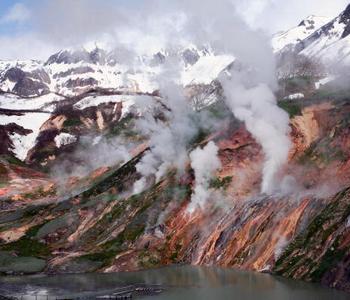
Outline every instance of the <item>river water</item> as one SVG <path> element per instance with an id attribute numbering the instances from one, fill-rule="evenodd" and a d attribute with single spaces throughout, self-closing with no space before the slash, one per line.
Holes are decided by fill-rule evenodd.
<path id="1" fill-rule="evenodd" d="M 45 276 L 41 275 L 33 276 L 13 276 L 0 277 L 0 295 L 16 296 L 23 299 L 64 299 L 101 295 L 120 287 L 136 284 L 157 285 L 164 287 L 164 291 L 156 296 L 142 296 L 141 299 L 155 299 L 161 300 L 178 299 L 182 300 L 209 299 L 219 300 L 223 299 L 252 300 L 260 299 L 267 300 L 313 300 L 350 299 L 350 294 L 326 288 L 319 285 L 290 280 L 265 274 L 210 267 L 176 266 L 138 272 L 106 274 L 90 274 Z"/>

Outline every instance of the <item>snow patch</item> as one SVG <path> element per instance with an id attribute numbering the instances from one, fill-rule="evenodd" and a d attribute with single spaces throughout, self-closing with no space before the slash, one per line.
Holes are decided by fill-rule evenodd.
<path id="1" fill-rule="evenodd" d="M 190 66 L 183 71 L 182 76 L 182 84 L 185 86 L 199 84 L 209 84 L 213 82 L 218 77 L 220 73 L 232 63 L 234 62 L 235 58 L 229 55 L 219 55 L 217 56 L 202 56 L 194 65 Z"/>
<path id="2" fill-rule="evenodd" d="M 32 133 L 23 136 L 15 133 L 11 135 L 11 139 L 14 145 L 14 151 L 15 156 L 21 160 L 25 160 L 27 156 L 29 150 L 33 148 L 35 145 L 36 140 L 39 134 L 41 125 L 50 118 L 50 114 L 46 113 L 27 113 L 20 116 L 12 116 L 0 115 L 0 125 L 6 125 L 12 123 L 16 124 L 32 131 Z"/>
<path id="3" fill-rule="evenodd" d="M 60 133 L 60 134 L 56 136 L 54 140 L 58 148 L 62 147 L 62 146 L 71 144 L 77 141 L 77 137 L 76 137 L 73 135 L 66 133 Z"/>
<path id="4" fill-rule="evenodd" d="M 329 64 L 340 64 L 349 65 L 350 63 L 350 36 L 347 36 L 347 37 L 335 42 L 321 50 L 317 55 L 317 57 L 321 59 L 324 63 Z"/>
<path id="5" fill-rule="evenodd" d="M 1 82 L 0 87 L 3 91 L 9 91 L 11 92 L 15 86 L 16 84 L 16 82 L 11 81 L 8 79 L 4 80 L 6 81 Z"/>
<path id="6" fill-rule="evenodd" d="M 331 75 L 329 76 L 328 76 L 322 79 L 315 83 L 315 88 L 318 89 L 322 86 L 334 80 L 335 78 L 335 76 Z"/>
<path id="7" fill-rule="evenodd" d="M 49 106 L 49 104 L 53 102 L 62 100 L 64 98 L 53 93 L 33 98 L 21 98 L 17 96 L 13 95 L 0 95 L 0 108 L 6 109 L 17 110 L 37 110 L 44 109 L 51 112 L 55 109 L 54 105 Z"/>
<path id="8" fill-rule="evenodd" d="M 305 97 L 304 94 L 300 93 L 294 93 L 296 94 L 292 94 L 286 97 L 286 99 L 291 100 L 301 99 Z"/>
<path id="9" fill-rule="evenodd" d="M 333 27 L 329 30 L 327 34 L 322 33 L 319 38 L 312 43 L 302 51 L 300 53 L 309 57 L 314 57 L 314 56 L 318 57 L 322 56 L 322 53 L 319 53 L 323 50 L 326 51 L 326 49 L 325 48 L 339 41 L 345 29 L 346 25 L 345 23 L 340 22 L 340 17 L 339 17 L 335 19 L 333 23 Z"/>
<path id="10" fill-rule="evenodd" d="M 149 101 L 151 103 L 153 100 L 151 96 L 141 95 L 133 96 L 135 95 L 115 95 L 111 96 L 91 96 L 83 99 L 74 105 L 74 108 L 82 110 L 91 107 L 97 106 L 104 103 L 117 103 L 122 102 L 122 118 L 130 112 L 132 108 L 137 106 L 137 103 L 144 103 Z"/>
<path id="11" fill-rule="evenodd" d="M 300 25 L 289 30 L 275 34 L 272 39 L 272 46 L 275 53 L 276 53 L 282 50 L 286 47 L 290 47 L 294 46 L 301 41 L 308 37 L 318 29 L 324 25 L 329 21 L 329 17 L 317 16 L 310 16 L 303 21 L 302 21 Z"/>

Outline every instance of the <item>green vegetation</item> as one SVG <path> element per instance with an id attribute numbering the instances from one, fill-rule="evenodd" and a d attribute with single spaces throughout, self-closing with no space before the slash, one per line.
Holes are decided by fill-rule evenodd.
<path id="1" fill-rule="evenodd" d="M 67 214 L 47 222 L 39 229 L 36 235 L 36 237 L 40 239 L 43 238 L 49 234 L 55 232 L 60 229 L 65 228 L 72 228 L 73 222 L 73 221 L 78 217 L 73 214 Z"/>
<path id="2" fill-rule="evenodd" d="M 323 164 L 327 165 L 334 161 L 346 161 L 347 156 L 341 148 L 333 145 L 332 144 L 333 139 L 329 137 L 317 141 L 310 145 L 310 147 L 299 157 L 298 162 L 303 165 L 307 164 L 312 165 L 319 166 Z"/>
<path id="3" fill-rule="evenodd" d="M 8 173 L 7 168 L 3 165 L 2 165 L 0 161 L 0 185 L 3 181 L 7 181 L 8 177 Z"/>
<path id="4" fill-rule="evenodd" d="M 88 260 L 88 261 L 100 263 L 98 266 L 98 267 L 102 267 L 107 265 L 111 263 L 116 255 L 118 254 L 118 251 L 108 250 L 110 251 L 107 251 L 92 253 L 80 256 L 78 259 L 81 261 Z"/>
<path id="5" fill-rule="evenodd" d="M 210 132 L 208 130 L 200 129 L 196 135 L 190 140 L 189 144 L 190 146 L 195 145 L 196 145 L 202 142 L 209 136 Z"/>
<path id="6" fill-rule="evenodd" d="M 309 279 L 315 281 L 320 281 L 325 273 L 340 261 L 346 254 L 349 249 L 347 247 L 339 249 L 341 243 L 340 236 L 332 237 L 333 234 L 337 232 L 338 228 L 347 220 L 350 214 L 350 205 L 348 205 L 348 200 L 350 187 L 337 194 L 334 200 L 323 209 L 313 220 L 306 229 L 306 230 L 297 236 L 292 243 L 290 243 L 276 263 L 275 268 L 275 272 L 280 275 L 293 276 L 294 273 L 298 272 L 299 268 L 307 266 L 309 271 L 313 270 L 311 274 L 304 275 L 302 279 Z M 305 253 L 314 254 L 319 253 L 322 247 L 327 247 L 325 254 L 321 257 L 320 261 L 313 261 L 306 257 Z M 334 239 L 334 242 L 329 246 L 327 244 L 330 239 Z"/>
<path id="7" fill-rule="evenodd" d="M 315 91 L 315 93 L 310 97 L 310 101 L 314 101 L 321 100 L 326 101 L 324 100 L 329 100 L 337 102 L 341 101 L 348 100 L 350 99 L 350 90 L 349 88 L 345 88 L 333 86 L 325 86 Z"/>
<path id="8" fill-rule="evenodd" d="M 299 158 L 298 161 L 300 164 L 304 165 L 308 163 L 312 163 L 312 159 L 314 155 L 314 152 L 317 146 L 317 144 L 316 143 L 312 143 L 304 152 Z"/>
<path id="9" fill-rule="evenodd" d="M 176 263 L 180 252 L 182 247 L 183 246 L 179 243 L 176 243 L 174 252 L 171 254 L 170 258 L 173 263 Z"/>
<path id="10" fill-rule="evenodd" d="M 294 76 L 296 77 L 291 77 L 283 79 L 279 81 L 279 85 L 284 92 L 284 94 L 289 94 L 296 93 L 301 91 L 310 90 L 313 86 L 315 79 L 314 77 L 310 76 Z"/>
<path id="11" fill-rule="evenodd" d="M 29 206 L 24 209 L 23 210 L 23 218 L 27 219 L 31 219 L 36 216 L 38 215 L 43 211 L 48 210 L 50 209 L 50 205 L 44 204 L 42 205 L 35 205 Z"/>
<path id="12" fill-rule="evenodd" d="M 131 115 L 128 115 L 121 120 L 108 131 L 107 137 L 111 137 L 120 136 L 122 135 L 127 138 L 133 138 L 138 137 L 139 133 L 135 130 L 135 117 Z"/>
<path id="13" fill-rule="evenodd" d="M 97 261 L 102 263 L 102 265 L 108 265 L 118 253 L 120 253 L 126 249 L 124 243 L 129 242 L 134 242 L 144 231 L 146 225 L 140 225 L 136 226 L 132 226 L 127 228 L 114 239 L 104 244 L 102 250 L 96 253 L 88 254 L 81 257 L 82 258 L 88 259 L 92 261 Z"/>
<path id="14" fill-rule="evenodd" d="M 125 231 L 121 234 L 121 240 L 133 242 L 141 235 L 143 234 L 145 229 L 145 225 L 141 224 L 137 224 L 127 228 L 127 230 L 123 230 Z"/>
<path id="15" fill-rule="evenodd" d="M 41 224 L 32 228 L 26 232 L 25 236 L 14 242 L 8 243 L 9 244 L 0 245 L 0 251 L 7 251 L 16 252 L 19 256 L 30 257 L 46 258 L 50 255 L 50 251 L 48 247 L 44 244 L 38 241 L 35 237 L 42 224 Z"/>
<path id="16" fill-rule="evenodd" d="M 44 191 L 43 187 L 40 187 L 36 190 L 31 192 L 25 193 L 21 195 L 24 199 L 33 199 L 31 200 L 39 199 L 51 196 L 55 196 L 57 192 L 56 188 L 53 187 L 45 191 Z"/>
<path id="17" fill-rule="evenodd" d="M 290 119 L 294 117 L 302 114 L 302 110 L 301 105 L 296 102 L 287 100 L 282 100 L 278 102 L 278 106 L 282 109 L 286 111 L 289 115 Z"/>
<path id="18" fill-rule="evenodd" d="M 79 117 L 75 117 L 77 118 L 70 118 L 65 120 L 63 124 L 63 127 L 70 128 L 68 127 L 73 127 L 82 125 L 82 123 Z"/>
<path id="19" fill-rule="evenodd" d="M 12 155 L 0 155 L 0 159 L 2 159 L 6 161 L 10 164 L 18 166 L 24 167 L 26 166 L 24 162 L 23 162 L 14 156 Z"/>
<path id="20" fill-rule="evenodd" d="M 210 181 L 209 187 L 213 189 L 227 189 L 229 185 L 232 181 L 233 176 L 227 176 L 223 178 L 216 177 L 214 178 Z"/>
<path id="21" fill-rule="evenodd" d="M 138 263 L 141 268 L 148 269 L 158 267 L 160 266 L 160 259 L 156 253 L 145 250 L 143 252 L 142 250 L 138 257 L 139 260 Z"/>
<path id="22" fill-rule="evenodd" d="M 232 117 L 232 113 L 231 112 L 225 104 L 224 101 L 218 101 L 206 108 L 204 109 L 207 110 L 209 112 L 211 119 L 223 120 L 229 117 Z"/>
<path id="23" fill-rule="evenodd" d="M 9 252 L 4 251 L 0 251 L 0 273 L 9 274 L 30 274 L 37 273 L 43 271 L 46 265 L 46 261 L 44 260 L 32 257 L 18 257 Z"/>
<path id="24" fill-rule="evenodd" d="M 116 228 L 122 228 L 122 230 L 115 238 L 104 243 L 98 247 L 98 252 L 94 246 L 90 248 L 97 252 L 88 255 L 84 255 L 83 258 L 93 261 L 101 262 L 104 266 L 111 264 L 116 255 L 125 251 L 141 236 L 145 233 L 146 224 L 151 227 L 156 225 L 159 216 L 159 212 L 163 211 L 171 200 L 187 198 L 189 191 L 186 186 L 178 186 L 174 177 L 174 173 L 169 172 L 167 182 L 163 181 L 156 184 L 149 189 L 137 195 L 134 195 L 126 199 L 112 200 L 116 202 L 110 212 L 104 215 L 95 226 L 88 231 L 82 238 L 85 244 L 89 244 L 90 239 L 93 244 L 96 244 L 96 236 L 100 236 L 102 240 L 109 237 L 103 233 L 112 226 L 111 230 L 116 230 Z M 140 254 L 139 261 L 140 266 L 147 268 L 157 266 L 159 262 L 158 255 L 145 251 Z"/>
<path id="25" fill-rule="evenodd" d="M 346 252 L 344 249 L 340 250 L 338 249 L 339 243 L 339 238 L 337 238 L 332 245 L 326 252 L 323 257 L 316 270 L 314 270 L 311 274 L 311 279 L 316 282 L 322 281 L 321 280 L 323 276 L 323 275 L 345 256 Z"/>
<path id="26" fill-rule="evenodd" d="M 90 200 L 90 196 L 97 196 L 107 191 L 112 188 L 115 188 L 118 192 L 122 192 L 125 188 L 127 183 L 136 172 L 136 165 L 141 158 L 143 153 L 142 153 L 131 160 L 116 170 L 113 171 L 104 176 L 93 186 L 87 190 L 82 194 L 84 201 Z"/>

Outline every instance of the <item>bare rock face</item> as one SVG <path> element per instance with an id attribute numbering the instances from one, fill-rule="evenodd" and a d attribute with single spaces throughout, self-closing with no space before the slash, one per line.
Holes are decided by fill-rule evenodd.
<path id="1" fill-rule="evenodd" d="M 84 67 L 80 67 L 72 68 L 67 71 L 58 73 L 53 75 L 53 77 L 54 79 L 66 77 L 70 75 L 84 74 L 87 73 L 92 73 L 95 71 L 90 67 L 86 66 Z"/>
<path id="2" fill-rule="evenodd" d="M 162 178 L 147 177 L 145 191 L 135 195 L 133 186 L 141 177 L 138 171 L 138 164 L 150 149 L 147 135 L 135 125 L 143 113 L 134 103 L 136 97 L 147 97 L 148 103 L 142 105 L 143 109 L 151 109 L 156 122 L 167 122 L 171 111 L 158 91 L 144 92 L 127 89 L 123 86 L 118 89 L 100 88 L 102 70 L 120 63 L 118 53 L 96 50 L 62 51 L 50 57 L 43 68 L 36 67 L 29 71 L 19 65 L 1 73 L 1 82 L 12 88 L 8 100 L 11 105 L 17 98 L 25 107 L 29 102 L 34 108 L 1 110 L 2 115 L 21 116 L 26 113 L 45 113 L 45 120 L 39 126 L 24 163 L 13 158 L 13 135 L 26 135 L 33 132 L 13 123 L 0 125 L 0 252 L 19 261 L 35 261 L 40 265 L 29 273 L 110 272 L 131 271 L 173 264 L 212 265 L 275 273 L 288 277 L 310 280 L 350 291 L 348 272 L 350 268 L 350 212 L 349 208 L 350 164 L 350 106 L 347 99 L 338 102 L 323 98 L 316 101 L 288 101 L 278 103 L 290 114 L 290 136 L 292 143 L 288 163 L 279 170 L 280 188 L 274 195 L 261 194 L 260 190 L 265 156 L 261 147 L 241 122 L 235 119 L 224 103 L 221 85 L 215 80 L 205 84 L 197 83 L 184 86 L 185 94 L 194 107 L 194 119 L 215 115 L 214 129 L 203 130 L 186 145 L 189 154 L 195 147 L 202 147 L 212 140 L 217 146 L 221 167 L 208 182 L 208 199 L 201 209 L 189 212 L 196 179 L 189 160 L 179 173 L 172 165 Z M 99 141 L 108 142 L 123 138 L 127 146 L 125 159 L 108 161 L 109 156 L 122 155 L 114 152 L 114 145 L 99 149 Z M 187 69 L 197 63 L 203 53 L 192 48 L 180 53 Z M 32 99 L 32 95 L 43 95 L 57 82 L 57 86 L 69 94 L 50 101 L 54 94 Z M 77 166 L 82 168 L 101 157 L 103 164 L 82 174 L 71 174 Z M 158 53 L 148 58 L 152 66 L 164 63 L 168 54 Z M 310 97 L 315 95 L 312 82 L 304 86 Z M 59 168 L 68 163 L 68 176 Z M 288 92 L 298 92 L 300 85 L 293 86 Z M 315 23 L 300 24 L 311 30 Z M 0 273 L 14 272 L 6 266 Z M 119 70 L 113 70 L 111 75 L 120 76 Z M 43 106 L 36 107 L 36 100 L 44 102 Z M 138 75 L 134 71 L 123 75 Z M 48 173 L 56 167 L 58 172 Z M 344 23 L 348 20 L 344 11 Z M 23 96 L 18 99 L 13 93 Z"/>
<path id="3" fill-rule="evenodd" d="M 61 51 L 49 57 L 45 64 L 46 65 L 55 64 L 53 63 L 60 64 L 73 64 L 81 62 L 89 63 L 94 64 L 103 64 L 106 62 L 106 58 L 107 54 L 105 50 L 96 47 L 93 51 L 89 52 L 84 49 L 73 51 Z"/>
<path id="4" fill-rule="evenodd" d="M 25 72 L 18 68 L 11 68 L 5 73 L 3 81 L 7 79 L 13 82 L 16 82 L 24 79 L 26 75 Z"/>
<path id="5" fill-rule="evenodd" d="M 189 49 L 186 49 L 182 54 L 184 60 L 186 64 L 194 65 L 198 60 L 200 57 L 197 51 Z"/>
<path id="6" fill-rule="evenodd" d="M 19 68 L 15 67 L 7 70 L 2 80 L 3 81 L 9 80 L 9 81 L 14 83 L 14 88 L 10 91 L 24 97 L 28 97 L 38 95 L 46 94 L 50 91 L 48 85 L 50 82 L 50 78 L 46 72 L 42 69 L 35 70 L 31 72 L 25 72 Z"/>
<path id="7" fill-rule="evenodd" d="M 41 82 L 39 82 L 35 81 L 30 78 L 25 77 L 25 78 L 17 82 L 13 90 L 12 91 L 19 95 L 26 97 L 36 95 L 40 95 L 49 93 L 49 89 L 47 85 Z"/>
<path id="8" fill-rule="evenodd" d="M 0 125 L 0 141 L 1 139 L 0 148 L 0 155 L 13 155 L 12 151 L 14 147 L 13 143 L 10 137 L 10 136 L 14 134 L 25 135 L 31 133 L 31 130 L 26 129 L 14 123 L 9 123 L 11 124 L 4 125 Z"/>
<path id="9" fill-rule="evenodd" d="M 151 60 L 150 65 L 152 66 L 156 66 L 160 65 L 164 63 L 166 58 L 165 55 L 159 52 L 155 54 L 154 54 Z"/>
<path id="10" fill-rule="evenodd" d="M 60 107 L 41 127 L 35 146 L 28 153 L 26 162 L 34 166 L 43 165 L 47 167 L 55 163 L 56 159 L 68 157 L 79 145 L 80 137 L 97 135 L 108 132 L 118 125 L 121 117 L 122 109 L 122 102 L 117 103 L 103 103 L 97 106 L 88 107 L 81 110 L 74 109 L 72 104 Z M 67 134 L 75 140 L 58 146 L 55 140 L 61 134 Z"/>
<path id="11" fill-rule="evenodd" d="M 302 114 L 293 118 L 291 135 L 295 145 L 288 165 L 279 176 L 292 176 L 301 193 L 268 196 L 260 194 L 261 168 L 264 158 L 260 147 L 240 122 L 231 119 L 223 120 L 219 130 L 197 142 L 204 145 L 208 140 L 214 140 L 219 148 L 219 156 L 222 166 L 210 184 L 210 196 L 204 208 L 189 214 L 187 208 L 190 202 L 194 183 L 194 175 L 189 165 L 183 173 L 175 175 L 171 171 L 158 182 L 151 181 L 149 187 L 141 194 L 131 196 L 130 188 L 140 177 L 135 166 L 149 149 L 145 146 L 123 165 L 102 167 L 83 178 L 73 178 L 56 190 L 47 179 L 29 175 L 29 185 L 6 202 L 7 210 L 0 213 L 0 219 L 8 220 L 5 227 L 1 227 L 0 251 L 8 251 L 20 257 L 24 254 L 18 245 L 35 244 L 35 250 L 26 252 L 27 257 L 34 257 L 45 261 L 44 272 L 105 272 L 130 271 L 178 263 L 185 263 L 197 265 L 215 265 L 267 272 L 275 272 L 284 276 L 321 282 L 327 285 L 348 290 L 347 272 L 349 263 L 348 257 L 350 249 L 348 222 L 350 215 L 349 208 L 350 164 L 348 116 L 350 112 L 349 104 L 344 103 L 338 107 L 326 104 L 311 106 L 305 109 Z M 43 144 L 40 148 L 46 147 L 57 132 L 66 127 L 65 121 L 78 116 L 89 121 L 92 126 L 88 130 L 84 123 L 76 124 L 68 131 L 100 130 L 97 115 L 103 116 L 104 123 L 113 115 L 111 105 L 106 104 L 95 108 L 90 108 L 76 114 L 60 114 L 47 121 L 41 136 Z M 11 195 L 18 187 L 7 185 L 6 195 Z M 317 194 L 327 183 L 328 193 Z M 30 213 L 36 218 L 27 218 Z M 23 213 L 18 215 L 19 207 Z"/>
<path id="12" fill-rule="evenodd" d="M 326 207 L 320 211 L 304 232 L 298 236 L 296 240 L 288 246 L 286 250 L 276 263 L 275 271 L 279 274 L 298 279 L 302 278 L 311 281 L 321 282 L 329 286 L 334 287 L 341 288 L 349 291 L 349 285 L 347 273 L 349 269 L 349 228 L 348 224 L 349 216 L 347 208 L 349 204 L 349 188 L 346 188 L 334 196 Z"/>
<path id="13" fill-rule="evenodd" d="M 348 5 L 344 12 L 341 15 L 340 22 L 346 25 L 346 26 L 342 35 L 342 39 L 343 38 L 347 37 L 350 33 L 350 5 Z"/>
<path id="14" fill-rule="evenodd" d="M 98 82 L 96 79 L 92 78 L 78 78 L 74 80 L 70 79 L 66 82 L 65 87 L 75 90 L 73 89 L 77 88 L 86 87 L 90 88 L 96 86 L 97 86 Z"/>
<path id="15" fill-rule="evenodd" d="M 332 105 L 329 103 L 325 103 L 320 105 L 316 105 L 305 108 L 300 116 L 296 116 L 292 119 L 291 123 L 298 133 L 292 136 L 295 138 L 294 144 L 295 146 L 295 153 L 302 153 L 310 147 L 322 134 L 320 125 L 322 122 L 327 120 L 328 111 L 332 109 Z"/>

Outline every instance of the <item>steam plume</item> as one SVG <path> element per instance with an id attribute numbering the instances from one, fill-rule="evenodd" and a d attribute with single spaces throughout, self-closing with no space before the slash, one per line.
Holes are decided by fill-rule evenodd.
<path id="1" fill-rule="evenodd" d="M 222 1 L 219 6 L 208 0 L 201 1 L 197 0 L 190 1 L 180 1 L 175 5 L 162 7 L 161 2 L 157 2 L 159 11 L 166 13 L 169 7 L 173 7 L 184 20 L 181 24 L 177 24 L 176 30 L 166 30 L 173 33 L 171 44 L 183 44 L 184 39 L 191 41 L 198 45 L 204 45 L 209 44 L 215 52 L 236 56 L 236 65 L 228 72 L 229 76 L 221 76 L 220 81 L 223 87 L 226 102 L 236 118 L 244 122 L 247 128 L 262 147 L 265 155 L 265 162 L 263 168 L 263 177 L 261 189 L 262 193 L 273 193 L 276 189 L 276 175 L 281 166 L 287 161 L 290 144 L 288 136 L 289 132 L 289 119 L 287 114 L 277 106 L 272 90 L 277 86 L 275 75 L 275 61 L 268 36 L 261 32 L 250 29 L 235 13 L 234 1 Z M 177 107 L 183 107 L 183 97 L 167 97 L 172 100 L 174 110 L 172 123 L 167 130 L 156 131 L 157 137 L 152 136 L 153 149 L 151 153 L 143 159 L 143 167 L 139 166 L 140 174 L 150 174 L 146 170 L 153 169 L 152 173 L 162 175 L 162 171 L 169 166 L 169 154 L 174 147 L 170 151 L 158 148 L 159 137 L 164 137 L 161 146 L 183 144 L 184 131 L 188 130 L 190 124 L 185 122 L 187 114 L 179 118 L 179 110 L 175 111 Z M 183 151 L 177 149 L 176 153 L 180 153 L 179 157 L 184 158 Z M 167 86 L 164 93 L 170 93 Z M 148 164 L 152 168 L 145 168 Z"/>
<path id="2" fill-rule="evenodd" d="M 281 166 L 287 161 L 290 145 L 289 136 L 289 118 L 286 112 L 278 107 L 272 89 L 276 88 L 275 67 L 275 61 L 269 39 L 261 32 L 250 29 L 237 15 L 233 15 L 235 8 L 232 1 L 223 1 L 219 7 L 211 1 L 195 1 L 184 4 L 187 8 L 189 20 L 187 31 L 192 32 L 193 37 L 203 43 L 208 43 L 218 52 L 235 56 L 237 62 L 230 71 L 223 74 L 220 79 L 224 90 L 225 100 L 236 118 L 244 122 L 247 128 L 262 147 L 265 155 L 265 161 L 263 169 L 263 177 L 261 189 L 262 193 L 272 193 L 276 188 L 276 175 Z M 219 16 L 208 20 L 208 16 Z"/>
<path id="3" fill-rule="evenodd" d="M 209 184 L 214 172 L 221 167 L 221 162 L 217 156 L 218 152 L 218 148 L 214 142 L 210 142 L 202 149 L 199 147 L 194 150 L 190 153 L 191 166 L 194 171 L 195 175 L 195 185 L 194 192 L 191 199 L 191 202 L 188 208 L 188 213 L 193 213 L 197 207 L 203 208 L 209 196 Z"/>
<path id="4" fill-rule="evenodd" d="M 265 161 L 263 169 L 263 178 L 261 188 L 261 193 L 270 193 L 274 192 L 276 184 L 276 173 L 287 160 L 290 146 L 290 142 L 288 137 L 289 127 L 289 116 L 277 106 L 275 97 L 267 85 L 261 84 L 251 87 L 245 87 L 238 77 L 229 80 L 225 78 L 221 81 L 223 85 L 226 98 L 226 102 L 237 119 L 244 121 L 247 128 L 261 145 L 265 154 Z"/>

